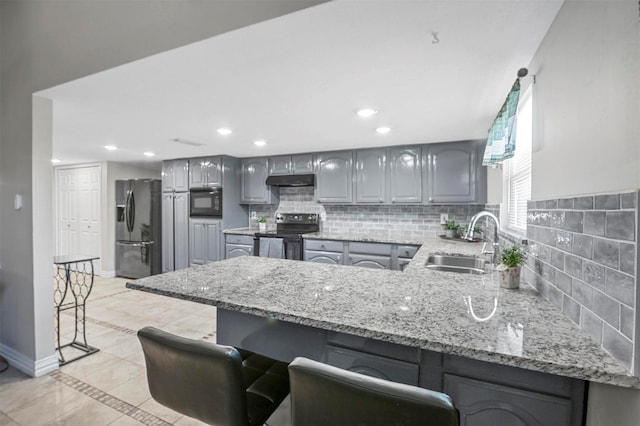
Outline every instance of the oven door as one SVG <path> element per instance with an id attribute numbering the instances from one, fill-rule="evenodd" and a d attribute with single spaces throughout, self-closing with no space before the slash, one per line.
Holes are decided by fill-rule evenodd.
<path id="1" fill-rule="evenodd" d="M 284 237 L 275 235 L 256 234 L 254 241 L 254 255 L 263 257 L 280 258 L 295 260 L 302 260 L 302 239 L 298 236 L 293 237 L 289 236 Z"/>
<path id="2" fill-rule="evenodd" d="M 190 190 L 190 217 L 203 217 L 222 218 L 222 188 L 194 188 Z"/>

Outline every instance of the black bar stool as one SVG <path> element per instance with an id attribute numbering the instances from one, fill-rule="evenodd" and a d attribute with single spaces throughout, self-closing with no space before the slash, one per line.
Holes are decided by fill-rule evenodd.
<path id="1" fill-rule="evenodd" d="M 292 426 L 360 425 L 377 426 L 401 425 L 440 426 L 459 426 L 459 414 L 450 397 L 445 394 L 409 385 L 401 384 L 348 371 L 304 358 L 297 358 L 288 366 L 291 385 Z"/>
<path id="2" fill-rule="evenodd" d="M 287 370 L 287 364 L 246 351 L 227 346 L 194 340 L 174 335 L 152 327 L 144 327 L 137 332 L 142 346 L 146 362 L 148 383 L 151 395 L 157 402 L 182 414 L 192 417 L 209 424 L 224 425 L 259 425 L 264 423 L 289 393 L 289 384 Z"/>

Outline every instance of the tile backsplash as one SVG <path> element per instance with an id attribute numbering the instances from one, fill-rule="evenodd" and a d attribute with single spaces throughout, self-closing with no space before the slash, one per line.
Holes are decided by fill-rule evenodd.
<path id="1" fill-rule="evenodd" d="M 343 205 L 321 204 L 314 202 L 313 187 L 291 188 L 281 187 L 280 192 L 280 202 L 279 206 L 251 205 L 251 212 L 255 211 L 258 217 L 266 217 L 268 224 L 274 225 L 274 217 L 277 212 L 320 213 L 325 217 L 321 224 L 321 230 L 327 232 L 364 233 L 369 234 L 392 231 L 408 238 L 417 238 L 435 236 L 442 234 L 444 230 L 440 224 L 440 213 L 447 213 L 449 220 L 453 220 L 463 225 L 468 223 L 473 215 L 484 208 L 484 205 L 404 205 L 393 206 L 385 205 Z"/>
<path id="2" fill-rule="evenodd" d="M 636 319 L 638 192 L 620 193 L 528 202 L 527 236 L 530 246 L 527 264 L 523 271 L 523 279 L 537 288 L 541 295 L 557 306 L 562 312 L 596 340 L 610 353 L 631 371 L 638 372 L 638 366 L 634 359 L 635 327 Z"/>

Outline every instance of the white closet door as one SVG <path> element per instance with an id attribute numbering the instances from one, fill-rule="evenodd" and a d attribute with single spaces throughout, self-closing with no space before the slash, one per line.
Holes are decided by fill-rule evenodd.
<path id="1" fill-rule="evenodd" d="M 78 253 L 100 257 L 100 218 L 101 214 L 100 205 L 100 168 L 97 166 L 77 169 L 79 174 L 79 200 L 78 207 L 79 228 Z M 101 271 L 99 260 L 93 262 L 96 273 Z"/>
<path id="2" fill-rule="evenodd" d="M 56 255 L 65 255 L 77 253 L 78 230 L 79 226 L 78 213 L 78 174 L 76 169 L 57 169 L 57 189 L 58 223 L 58 234 L 56 251 Z"/>
<path id="3" fill-rule="evenodd" d="M 101 173 L 99 165 L 79 168 L 61 169 L 56 170 L 57 192 L 58 228 L 56 250 L 56 255 L 71 255 L 75 254 L 97 256 L 101 256 L 101 236 L 100 232 L 101 214 L 100 204 L 101 184 Z M 94 262 L 95 273 L 100 275 L 101 269 L 100 259 Z"/>

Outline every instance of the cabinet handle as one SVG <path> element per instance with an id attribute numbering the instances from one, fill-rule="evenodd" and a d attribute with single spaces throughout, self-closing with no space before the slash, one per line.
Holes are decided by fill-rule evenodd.
<path id="1" fill-rule="evenodd" d="M 323 249 L 324 251 L 325 247 L 324 245 L 323 245 L 321 245 L 321 249 Z"/>
<path id="2" fill-rule="evenodd" d="M 392 197 L 391 201 L 394 202 L 396 201 L 395 197 Z"/>
<path id="3" fill-rule="evenodd" d="M 434 198 L 433 200 L 433 197 L 429 197 L 429 202 L 433 202 Z"/>

